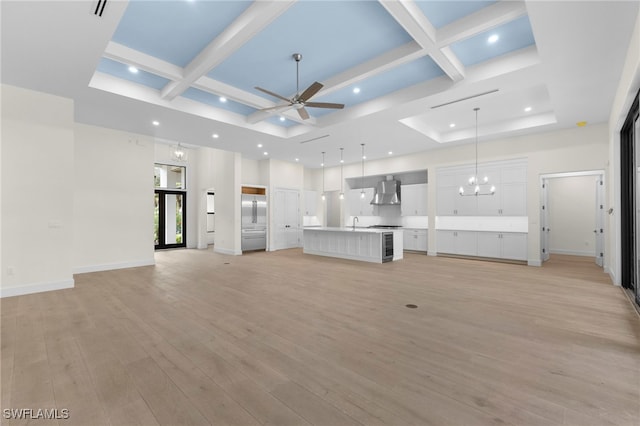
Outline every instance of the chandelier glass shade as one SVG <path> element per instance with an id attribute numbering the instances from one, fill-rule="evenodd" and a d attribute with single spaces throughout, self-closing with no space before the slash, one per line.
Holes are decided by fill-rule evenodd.
<path id="1" fill-rule="evenodd" d="M 475 114 L 475 173 L 467 180 L 467 186 L 472 188 L 472 191 L 466 192 L 464 186 L 459 186 L 458 192 L 460 196 L 475 196 L 494 195 L 496 190 L 495 186 L 490 185 L 488 175 L 480 179 L 478 175 L 478 114 L 479 108 L 474 108 Z"/>

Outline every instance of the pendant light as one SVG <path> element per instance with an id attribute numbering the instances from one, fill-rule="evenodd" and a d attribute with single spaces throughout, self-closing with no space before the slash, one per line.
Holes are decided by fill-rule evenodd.
<path id="1" fill-rule="evenodd" d="M 342 200 L 344 199 L 343 182 L 343 166 L 344 162 L 343 157 L 343 152 L 344 148 L 340 148 L 340 168 L 341 176 L 340 174 L 341 191 L 339 195 L 339 199 Z"/>
<path id="2" fill-rule="evenodd" d="M 484 176 L 481 183 L 478 177 L 478 114 L 479 108 L 474 108 L 475 114 L 475 174 L 468 179 L 468 186 L 473 186 L 473 192 L 465 194 L 464 187 L 460 186 L 458 191 L 461 196 L 471 196 L 490 195 L 494 195 L 496 190 L 495 186 L 491 185 L 489 189 L 482 189 L 490 184 L 487 176 Z"/>
<path id="3" fill-rule="evenodd" d="M 179 142 L 178 145 L 174 147 L 173 152 L 173 158 L 175 161 L 182 162 L 186 160 L 186 154 L 183 148 Z"/>
<path id="4" fill-rule="evenodd" d="M 364 165 L 365 155 L 364 150 L 365 144 L 361 143 L 362 158 L 361 160 L 362 168 L 361 179 L 361 183 L 362 189 L 360 194 L 360 198 L 363 199 L 365 198 L 364 183 Z"/>
<path id="5" fill-rule="evenodd" d="M 324 202 L 326 200 L 325 189 L 325 152 L 322 152 L 322 161 L 321 165 L 322 169 L 322 192 L 321 197 Z"/>

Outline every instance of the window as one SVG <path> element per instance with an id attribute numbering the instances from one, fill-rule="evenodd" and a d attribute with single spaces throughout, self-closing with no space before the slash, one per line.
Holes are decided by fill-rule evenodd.
<path id="1" fill-rule="evenodd" d="M 206 226 L 207 228 L 207 232 L 210 233 L 215 231 L 215 220 L 214 193 L 212 192 L 207 192 L 206 206 L 207 218 Z"/>
<path id="2" fill-rule="evenodd" d="M 154 171 L 154 188 L 176 190 L 186 190 L 186 168 L 183 166 L 177 166 L 162 164 L 155 164 Z"/>

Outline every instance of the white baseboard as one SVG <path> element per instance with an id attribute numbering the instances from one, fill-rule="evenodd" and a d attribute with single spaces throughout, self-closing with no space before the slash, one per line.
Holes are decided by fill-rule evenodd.
<path id="1" fill-rule="evenodd" d="M 230 249 L 222 248 L 221 248 L 214 246 L 214 247 L 213 251 L 216 253 L 230 255 L 240 255 L 243 253 L 240 251 L 235 251 Z"/>
<path id="2" fill-rule="evenodd" d="M 556 249 L 550 249 L 549 252 L 551 254 L 573 255 L 575 256 L 596 257 L 595 252 L 581 251 L 572 250 Z"/>
<path id="3" fill-rule="evenodd" d="M 67 280 L 56 281 L 40 283 L 36 283 L 19 286 L 0 288 L 0 298 L 24 295 L 43 292 L 72 288 L 74 287 L 74 279 L 72 278 Z"/>
<path id="4" fill-rule="evenodd" d="M 538 267 L 542 266 L 542 261 L 538 259 L 530 259 L 527 261 L 527 265 L 529 266 L 533 266 Z"/>
<path id="5" fill-rule="evenodd" d="M 154 259 L 149 260 L 144 260 L 128 262 L 124 262 L 105 264 L 83 266 L 74 268 L 73 271 L 74 274 L 78 274 L 96 272 L 111 270 L 130 268 L 136 267 L 147 266 L 152 266 L 156 264 Z"/>
<path id="6" fill-rule="evenodd" d="M 436 256 L 438 255 L 436 251 L 428 251 L 427 254 L 429 256 Z"/>

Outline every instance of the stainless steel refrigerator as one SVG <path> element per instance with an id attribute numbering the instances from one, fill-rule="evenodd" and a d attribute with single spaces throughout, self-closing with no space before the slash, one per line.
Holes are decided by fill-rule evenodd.
<path id="1" fill-rule="evenodd" d="M 266 250 L 266 230 L 267 200 L 265 195 L 242 194 L 241 223 L 241 247 L 242 251 L 259 250 Z"/>

